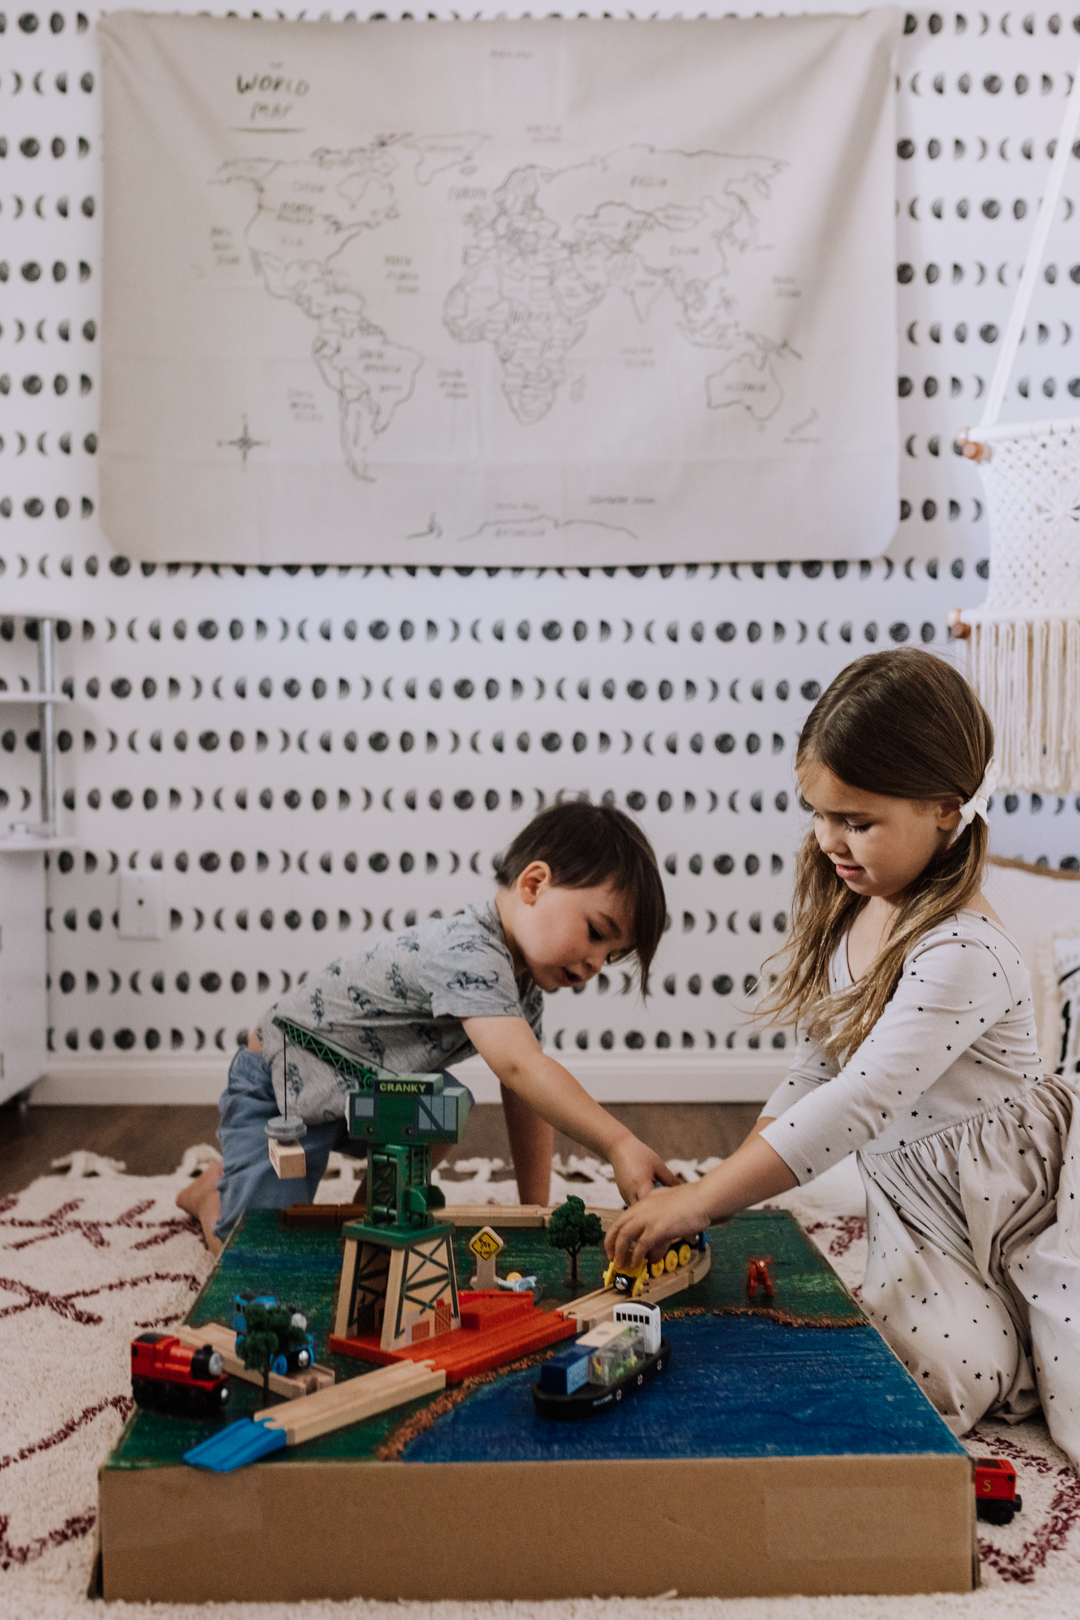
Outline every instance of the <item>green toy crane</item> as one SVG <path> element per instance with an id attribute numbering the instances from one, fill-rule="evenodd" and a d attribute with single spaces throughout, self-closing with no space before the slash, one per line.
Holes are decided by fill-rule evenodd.
<path id="1" fill-rule="evenodd" d="M 433 1146 L 460 1142 L 464 1136 L 470 1104 L 467 1090 L 439 1075 L 388 1076 L 380 1073 L 324 1038 L 284 1019 L 274 1018 L 288 1044 L 311 1053 L 342 1079 L 347 1087 L 347 1120 L 350 1136 L 368 1147 L 367 1195 L 367 1226 L 406 1233 L 430 1226 L 429 1197 Z"/>
<path id="2" fill-rule="evenodd" d="M 468 1090 L 441 1075 L 385 1076 L 324 1038 L 284 1019 L 274 1019 L 289 1043 L 314 1055 L 340 1077 L 347 1090 L 347 1120 L 350 1136 L 367 1147 L 367 1217 L 343 1226 L 344 1260 L 333 1336 L 346 1339 L 378 1332 L 382 1350 L 397 1349 L 461 1325 L 451 1226 L 436 1222 L 429 1207 L 433 1146 L 462 1141 L 470 1105 Z"/>

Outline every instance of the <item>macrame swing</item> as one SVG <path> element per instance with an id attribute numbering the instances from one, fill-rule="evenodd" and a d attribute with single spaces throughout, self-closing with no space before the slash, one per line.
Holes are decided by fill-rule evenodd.
<path id="1" fill-rule="evenodd" d="M 1042 260 L 1080 118 L 1080 68 L 1073 81 L 1046 189 L 980 425 L 960 437 L 964 453 L 979 464 L 987 495 L 990 530 L 990 583 L 985 603 L 976 611 L 965 611 L 955 633 L 969 633 L 968 675 L 994 723 L 1001 788 L 1061 794 L 1080 791 L 1080 416 L 1012 426 L 997 423 Z"/>

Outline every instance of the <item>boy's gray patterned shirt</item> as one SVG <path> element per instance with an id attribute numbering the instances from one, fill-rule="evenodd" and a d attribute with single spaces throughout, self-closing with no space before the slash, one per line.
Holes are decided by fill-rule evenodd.
<path id="1" fill-rule="evenodd" d="M 524 1017 L 540 1041 L 543 995 L 530 978 L 517 979 L 497 908 L 493 902 L 470 906 L 449 919 L 435 919 L 383 939 L 364 952 L 342 957 L 275 1002 L 258 1026 L 265 1059 L 270 1063 L 279 1107 L 284 1102 L 283 1033 L 273 1021 L 275 1015 L 319 1034 L 381 1071 L 394 1075 L 437 1072 L 476 1054 L 464 1033 L 461 1020 L 471 1017 Z M 291 1045 L 288 1052 L 288 1109 L 311 1123 L 328 1122 L 345 1114 L 345 1084 L 316 1057 Z"/>

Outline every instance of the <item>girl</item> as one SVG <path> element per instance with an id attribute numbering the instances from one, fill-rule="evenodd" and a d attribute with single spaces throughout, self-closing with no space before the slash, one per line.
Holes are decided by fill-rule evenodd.
<path id="1" fill-rule="evenodd" d="M 800 790 L 815 819 L 799 855 L 786 964 L 766 1005 L 771 1018 L 798 1024 L 798 1058 L 742 1148 L 695 1184 L 655 1191 L 621 1215 L 606 1237 L 609 1254 L 632 1266 L 682 1236 L 816 1176 L 855 1150 L 867 1196 L 869 1251 L 862 1301 L 871 1319 L 958 1435 L 989 1413 L 1017 1422 L 1042 1404 L 1053 1438 L 1080 1467 L 1080 1183 L 1077 1135 L 1068 1137 L 1077 1097 L 1063 1079 L 1042 1076 L 1027 973 L 1012 940 L 979 891 L 988 842 L 987 801 L 995 783 L 990 719 L 953 667 L 921 650 L 899 650 L 863 657 L 845 669 L 815 706 L 801 734 L 796 761 Z"/>

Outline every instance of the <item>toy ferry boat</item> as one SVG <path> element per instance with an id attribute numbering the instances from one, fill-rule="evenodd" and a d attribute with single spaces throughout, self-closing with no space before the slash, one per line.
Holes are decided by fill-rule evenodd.
<path id="1" fill-rule="evenodd" d="M 663 1338 L 655 1355 L 648 1355 L 614 1384 L 606 1385 L 586 1382 L 568 1394 L 545 1388 L 543 1374 L 550 1362 L 541 1371 L 541 1379 L 530 1387 L 537 1412 L 547 1418 L 557 1420 L 575 1420 L 590 1417 L 612 1408 L 637 1391 L 668 1366 L 671 1354 L 671 1343 Z"/>
<path id="2" fill-rule="evenodd" d="M 539 1381 L 532 1386 L 532 1395 L 539 1415 L 564 1421 L 587 1417 L 617 1405 L 629 1394 L 635 1393 L 669 1364 L 671 1344 L 661 1337 L 661 1316 L 657 1306 L 637 1300 L 615 1305 L 613 1319 L 599 1323 L 567 1349 L 550 1357 L 541 1369 Z"/>

